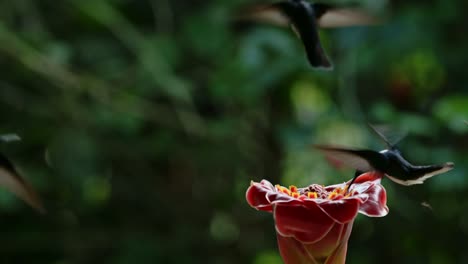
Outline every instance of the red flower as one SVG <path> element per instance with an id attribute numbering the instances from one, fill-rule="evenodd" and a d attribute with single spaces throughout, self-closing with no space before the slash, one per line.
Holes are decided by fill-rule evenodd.
<path id="1" fill-rule="evenodd" d="M 256 209 L 273 213 L 276 227 L 278 244 L 282 258 L 286 264 L 326 263 L 328 264 L 345 263 L 348 239 L 351 233 L 353 222 L 358 212 L 371 217 L 383 217 L 389 212 L 386 203 L 386 192 L 380 181 L 383 175 L 375 172 L 371 172 L 360 175 L 347 193 L 345 183 L 329 186 L 313 184 L 305 188 L 298 188 L 292 185 L 288 188 L 278 185 L 274 186 L 269 182 L 263 179 L 260 183 L 252 182 L 246 193 L 246 198 L 249 204 Z"/>

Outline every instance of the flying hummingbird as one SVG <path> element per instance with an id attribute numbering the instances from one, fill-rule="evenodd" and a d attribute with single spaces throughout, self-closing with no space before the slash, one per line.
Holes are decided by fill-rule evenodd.
<path id="1" fill-rule="evenodd" d="M 331 5 L 318 3 L 313 3 L 303 0 L 287 0 L 264 6 L 260 6 L 253 8 L 241 15 L 241 18 L 267 22 L 282 26 L 291 26 L 292 28 L 301 39 L 307 55 L 308 60 L 311 66 L 317 68 L 332 69 L 332 64 L 325 53 L 321 45 L 318 31 L 318 27 L 339 27 L 374 24 L 378 22 L 375 18 L 369 15 L 361 9 L 353 8 L 338 8 Z"/>
<path id="2" fill-rule="evenodd" d="M 11 161 L 4 155 L 0 152 L 0 186 L 5 188 L 15 194 L 27 203 L 32 207 L 41 213 L 45 213 L 45 210 L 39 197 L 35 191 L 29 183 L 22 178 L 17 170 Z M 19 140 L 19 136 L 12 134 L 7 135 L 0 135 L 0 141 L 10 141 Z"/>
<path id="3" fill-rule="evenodd" d="M 330 159 L 341 163 L 357 170 L 355 176 L 348 185 L 348 188 L 361 173 L 372 171 L 377 171 L 385 174 L 391 180 L 399 184 L 407 186 L 417 184 L 422 184 L 426 179 L 453 169 L 454 165 L 451 161 L 443 164 L 431 165 L 413 165 L 403 157 L 401 153 L 396 147 L 396 143 L 390 143 L 384 135 L 374 127 L 370 127 L 385 141 L 387 148 L 379 152 L 377 151 L 362 149 L 355 149 L 320 145 L 314 146 L 321 151 Z"/>

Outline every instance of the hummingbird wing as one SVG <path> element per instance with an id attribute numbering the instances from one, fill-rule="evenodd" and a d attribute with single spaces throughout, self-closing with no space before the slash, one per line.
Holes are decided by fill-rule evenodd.
<path id="1" fill-rule="evenodd" d="M 13 165 L 4 155 L 0 154 L 0 186 L 1 186 L 12 192 L 22 199 L 32 207 L 41 213 L 45 213 L 45 210 L 39 197 L 34 190 L 31 185 L 22 178 L 17 171 Z"/>
<path id="2" fill-rule="evenodd" d="M 314 146 L 327 156 L 326 157 L 330 159 L 341 163 L 351 168 L 353 168 L 359 171 L 364 172 L 379 170 L 379 169 L 375 167 L 380 167 L 376 164 L 381 164 L 385 162 L 385 157 L 378 152 L 370 150 L 360 150 L 329 146 L 319 145 Z"/>
<path id="3" fill-rule="evenodd" d="M 285 5 L 282 3 L 275 3 L 277 4 L 264 5 L 260 5 L 254 6 L 242 12 L 242 14 L 238 15 L 237 18 L 243 20 L 252 20 L 272 24 L 277 26 L 288 27 L 290 24 L 290 20 L 286 14 L 282 10 L 285 8 L 280 5 Z"/>
<path id="4" fill-rule="evenodd" d="M 418 184 L 422 184 L 425 180 L 434 176 L 444 173 L 453 169 L 455 164 L 451 162 L 446 162 L 448 163 L 437 165 L 415 166 L 410 167 L 410 171 L 406 175 L 408 176 L 405 178 L 396 177 L 387 174 L 387 177 L 393 181 L 399 184 L 407 186 L 412 185 Z"/>
<path id="5" fill-rule="evenodd" d="M 398 131 L 391 127 L 387 125 L 376 125 L 368 124 L 372 131 L 385 143 L 389 150 L 390 149 L 394 149 L 397 144 L 403 139 L 406 137 L 407 133 L 406 131 Z"/>
<path id="6" fill-rule="evenodd" d="M 323 28 L 342 27 L 356 26 L 371 25 L 375 25 L 381 23 L 378 19 L 369 14 L 366 10 L 358 8 L 343 8 L 335 7 L 331 5 L 323 4 L 314 4 L 314 9 L 316 14 L 316 18 L 319 26 Z"/>
<path id="7" fill-rule="evenodd" d="M 380 23 L 380 20 L 369 14 L 366 10 L 359 8 L 342 8 L 326 4 L 313 4 L 312 7 L 314 11 L 314 16 L 317 21 L 317 26 L 325 28 L 354 26 L 367 25 L 375 25 Z M 259 21 L 285 27 L 289 26 L 291 23 L 291 17 L 288 12 L 292 5 L 290 1 L 284 1 L 268 5 L 259 5 L 249 8 L 249 10 L 243 12 L 238 18 Z"/>

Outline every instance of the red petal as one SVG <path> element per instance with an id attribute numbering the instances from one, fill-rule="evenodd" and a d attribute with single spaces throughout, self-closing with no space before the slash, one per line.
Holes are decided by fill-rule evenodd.
<path id="1" fill-rule="evenodd" d="M 346 260 L 347 246 L 348 242 L 352 229 L 353 222 L 352 224 L 352 222 L 348 224 L 347 224 L 343 230 L 342 234 L 342 238 L 340 243 L 336 248 L 332 254 L 328 257 L 325 263 L 326 264 L 344 264 Z"/>
<path id="2" fill-rule="evenodd" d="M 329 200 L 318 204 L 319 208 L 320 208 L 329 216 L 336 222 L 341 224 L 349 222 L 353 220 L 357 215 L 360 204 L 360 200 L 357 198 L 353 199 Z"/>
<path id="3" fill-rule="evenodd" d="M 266 187 L 262 184 L 253 182 L 249 188 L 247 190 L 246 195 L 246 199 L 250 206 L 251 206 L 259 210 L 267 211 L 270 212 L 272 211 L 272 207 L 271 203 L 267 200 L 266 196 L 268 191 L 268 186 Z"/>
<path id="4" fill-rule="evenodd" d="M 354 191 L 360 194 L 363 194 L 367 192 L 370 188 L 376 184 L 380 184 L 379 183 L 371 182 L 366 182 L 358 184 L 353 184 L 351 187 L 350 191 Z"/>
<path id="5" fill-rule="evenodd" d="M 297 205 L 291 206 L 287 204 L 278 203 L 275 207 L 274 214 L 276 225 L 276 229 L 279 234 L 286 237 L 294 237 L 301 242 L 313 243 L 321 239 L 329 232 L 335 222 L 314 203 L 310 203 L 306 206 Z"/>
<path id="6" fill-rule="evenodd" d="M 304 246 L 310 255 L 314 256 L 314 258 L 318 260 L 327 259 L 328 256 L 331 255 L 338 245 L 340 244 L 343 230 L 348 224 L 343 225 L 341 224 L 334 224 L 333 228 L 329 231 L 325 237 L 315 243 L 310 243 L 304 244 Z"/>
<path id="7" fill-rule="evenodd" d="M 297 240 L 291 237 L 284 237 L 277 233 L 277 239 L 279 250 L 285 264 L 314 264 L 318 263 L 313 256 L 310 255 L 305 249 L 303 244 Z"/>
<path id="8" fill-rule="evenodd" d="M 281 192 L 269 192 L 268 194 L 267 192 L 266 199 L 271 203 L 293 203 L 297 202 L 299 204 L 301 203 L 296 199 L 292 197 Z"/>
<path id="9" fill-rule="evenodd" d="M 339 264 L 344 263 L 346 256 L 347 244 L 352 228 L 352 222 L 345 225 L 335 224 L 325 237 L 315 243 L 303 243 L 291 237 L 284 237 L 279 234 L 277 236 L 278 243 L 281 255 L 285 264 L 294 264 L 298 263 L 302 264 L 317 263 L 322 263 L 326 260 L 330 264 Z"/>
<path id="10" fill-rule="evenodd" d="M 360 206 L 359 212 L 365 215 L 372 217 L 381 217 L 387 215 L 389 210 L 386 204 L 386 194 L 385 190 L 383 186 L 379 184 L 375 184 L 366 192 L 369 196 L 368 200 Z"/>

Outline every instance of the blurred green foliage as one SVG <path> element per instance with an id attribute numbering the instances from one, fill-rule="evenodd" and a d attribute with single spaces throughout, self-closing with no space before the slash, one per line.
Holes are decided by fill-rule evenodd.
<path id="1" fill-rule="evenodd" d="M 384 218 L 374 219 L 358 216 L 349 244 L 348 263 L 468 263 L 468 197 L 468 160 L 468 79 L 466 72 L 468 37 L 466 33 L 468 2 L 460 0 L 401 1 L 371 0 L 361 1 L 362 5 L 386 19 L 380 26 L 322 30 L 321 39 L 335 66 L 332 72 L 313 71 L 308 65 L 301 44 L 290 30 L 261 25 L 240 30 L 233 26 L 233 13 L 252 1 L 85 0 L 49 1 L 18 0 L 0 2 L 0 133 L 18 133 L 23 141 L 0 145 L 1 151 L 11 158 L 43 196 L 49 214 L 41 217 L 9 193 L 0 192 L 0 263 L 72 264 L 79 263 L 281 263 L 276 247 L 275 232 L 271 215 L 257 212 L 246 204 L 244 194 L 250 180 L 266 179 L 283 184 L 337 183 L 351 178 L 352 170 L 335 171 L 311 145 L 317 142 L 378 149 L 383 147 L 367 128 L 367 122 L 389 124 L 410 134 L 399 144 L 406 157 L 416 163 L 456 162 L 455 170 L 430 180 L 422 186 L 402 187 L 385 180 L 391 214 Z M 422 206 L 422 201 L 430 204 L 432 209 Z"/>

